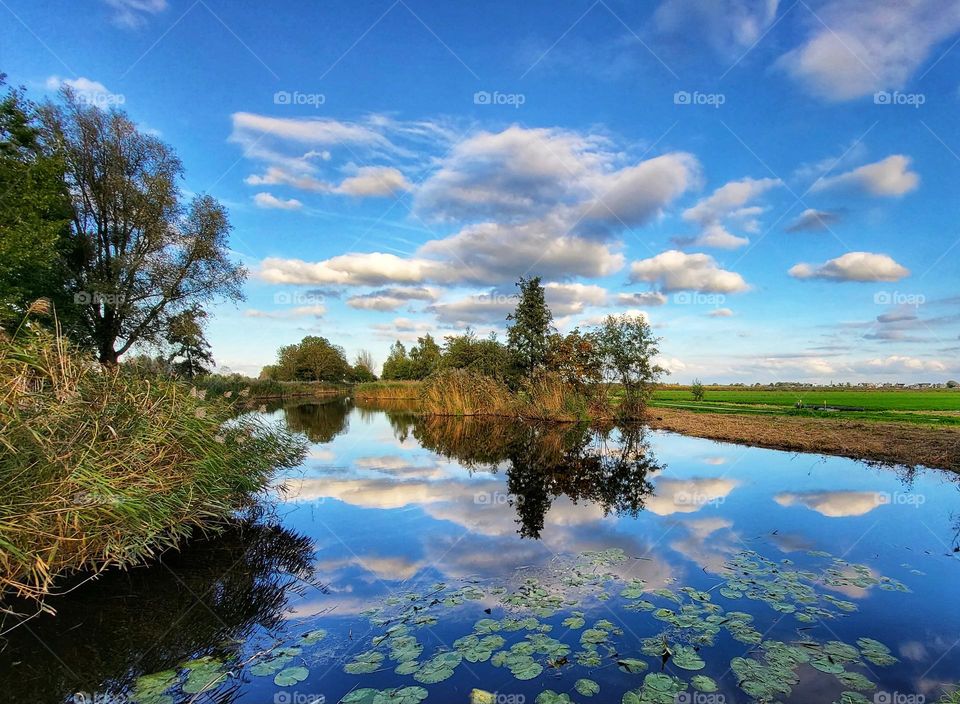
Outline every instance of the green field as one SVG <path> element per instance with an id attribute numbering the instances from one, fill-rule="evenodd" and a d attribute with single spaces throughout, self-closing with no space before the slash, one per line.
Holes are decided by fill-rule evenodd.
<path id="1" fill-rule="evenodd" d="M 783 390 L 718 387 L 705 387 L 705 400 L 695 403 L 688 388 L 669 388 L 656 390 L 652 405 L 702 412 L 837 418 L 864 420 L 883 420 L 929 424 L 960 425 L 960 390 L 952 389 L 919 390 L 809 389 Z M 818 410 L 809 406 L 860 408 L 864 410 Z M 795 408 L 798 403 L 804 404 L 804 409 Z"/>

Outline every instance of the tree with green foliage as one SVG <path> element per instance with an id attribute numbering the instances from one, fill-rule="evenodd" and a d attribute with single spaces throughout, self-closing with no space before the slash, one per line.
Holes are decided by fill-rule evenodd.
<path id="1" fill-rule="evenodd" d="M 505 382 L 513 377 L 513 359 L 507 347 L 498 340 L 495 333 L 486 338 L 478 338 L 473 330 L 469 328 L 462 335 L 446 336 L 440 365 L 441 369 L 463 369 L 473 371 L 500 381 Z"/>
<path id="2" fill-rule="evenodd" d="M 26 100 L 21 90 L 10 90 L 0 101 L 0 323 L 7 322 L 12 328 L 34 300 L 47 297 L 54 304 L 61 321 L 67 322 L 69 304 L 63 286 L 65 278 L 63 254 L 67 244 L 71 214 L 70 204 L 63 176 L 64 167 L 61 160 L 43 148 L 36 106 Z M 4 82 L 4 76 L 0 73 L 0 87 Z"/>
<path id="3" fill-rule="evenodd" d="M 594 336 L 588 333 L 582 333 L 578 328 L 564 336 L 554 332 L 548 339 L 548 348 L 546 360 L 546 366 L 549 370 L 558 374 L 563 381 L 582 393 L 601 382 L 603 377 L 603 361 L 599 353 L 599 346 Z"/>
<path id="4" fill-rule="evenodd" d="M 375 365 L 373 358 L 370 352 L 366 350 L 361 350 L 357 355 L 352 368 L 351 377 L 353 382 L 362 383 L 376 381 L 377 378 L 373 370 Z"/>
<path id="5" fill-rule="evenodd" d="M 384 380 L 408 380 L 412 378 L 411 361 L 408 356 L 406 348 L 401 341 L 397 340 L 391 347 L 389 354 L 383 366 L 381 377 Z"/>
<path id="6" fill-rule="evenodd" d="M 326 338 L 315 336 L 307 336 L 298 344 L 288 345 L 280 348 L 274 378 L 279 381 L 316 381 L 334 383 L 342 383 L 348 381 L 353 370 L 347 361 L 343 348 L 332 344 Z"/>
<path id="7" fill-rule="evenodd" d="M 47 104 L 40 109 L 42 142 L 50 155 L 64 165 L 64 182 L 70 195 L 70 228 L 65 287 L 78 304 L 77 338 L 96 347 L 101 363 L 112 365 L 135 343 L 162 343 L 176 317 L 196 305 L 216 300 L 241 300 L 246 271 L 229 258 L 228 236 L 231 229 L 225 208 L 210 196 L 198 196 L 185 204 L 177 182 L 183 175 L 183 166 L 171 147 L 157 138 L 141 132 L 125 113 L 86 104 L 67 88 L 60 104 Z"/>
<path id="8" fill-rule="evenodd" d="M 166 336 L 166 341 L 171 350 L 167 360 L 173 372 L 178 376 L 192 380 L 199 376 L 205 376 L 211 372 L 211 367 L 215 365 L 209 344 L 204 335 L 203 325 L 208 313 L 195 306 L 171 317 Z"/>
<path id="9" fill-rule="evenodd" d="M 542 367 L 546 361 L 549 345 L 548 340 L 552 330 L 552 314 L 545 300 L 545 292 L 539 276 L 528 279 L 522 277 L 516 285 L 520 290 L 519 298 L 515 311 L 506 318 L 513 323 L 508 328 L 507 344 L 519 374 L 530 379 L 538 367 Z"/>
<path id="10" fill-rule="evenodd" d="M 608 384 L 619 384 L 623 392 L 623 399 L 620 405 L 620 414 L 628 418 L 641 415 L 656 383 L 662 375 L 669 372 L 654 361 L 659 353 L 659 338 L 654 336 L 647 320 L 643 316 L 624 315 L 608 316 L 596 332 L 596 337 L 604 369 L 604 377 Z"/>
<path id="11" fill-rule="evenodd" d="M 441 360 L 442 352 L 440 347 L 428 332 L 425 336 L 418 338 L 416 345 L 411 348 L 409 353 L 410 365 L 410 378 L 418 380 L 424 379 L 434 372 L 439 366 Z"/>
<path id="12" fill-rule="evenodd" d="M 704 387 L 700 379 L 698 378 L 693 380 L 691 387 L 691 393 L 694 401 L 699 402 L 703 401 L 705 397 L 705 392 Z"/>

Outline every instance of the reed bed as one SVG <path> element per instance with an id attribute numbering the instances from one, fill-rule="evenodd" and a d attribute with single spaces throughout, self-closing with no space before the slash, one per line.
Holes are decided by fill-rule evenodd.
<path id="1" fill-rule="evenodd" d="M 487 376 L 460 369 L 440 371 L 430 376 L 423 383 L 420 395 L 421 410 L 428 414 L 440 416 L 481 416 L 485 415 L 516 416 L 516 400 L 505 385 Z"/>
<path id="2" fill-rule="evenodd" d="M 62 337 L 28 323 L 13 335 L 0 332 L 0 602 L 10 594 L 37 600 L 56 592 L 57 577 L 79 571 L 97 571 L 139 563 L 178 543 L 198 527 L 216 530 L 251 501 L 251 495 L 265 488 L 276 468 L 294 466 L 303 460 L 303 442 L 254 418 L 235 418 L 230 404 L 205 398 L 206 392 L 179 382 L 143 379 L 117 368 L 107 370 Z"/>
<path id="3" fill-rule="evenodd" d="M 422 381 L 377 381 L 363 383 L 356 386 L 353 395 L 357 400 L 366 401 L 408 401 L 419 400 L 421 393 Z"/>

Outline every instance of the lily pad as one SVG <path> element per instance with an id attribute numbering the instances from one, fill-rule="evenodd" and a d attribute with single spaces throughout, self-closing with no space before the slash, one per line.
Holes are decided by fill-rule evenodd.
<path id="1" fill-rule="evenodd" d="M 279 672 L 274 679 L 274 683 L 279 686 L 291 686 L 305 680 L 309 675 L 309 670 L 305 667 L 300 666 L 285 669 Z"/>
<path id="2" fill-rule="evenodd" d="M 595 696 L 600 690 L 599 684 L 592 680 L 582 678 L 576 681 L 574 687 L 577 692 L 583 696 Z"/>

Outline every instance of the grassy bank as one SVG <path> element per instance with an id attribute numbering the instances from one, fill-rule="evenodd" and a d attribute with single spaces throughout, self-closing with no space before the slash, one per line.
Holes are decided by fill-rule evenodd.
<path id="1" fill-rule="evenodd" d="M 361 400 L 393 400 L 416 401 L 420 398 L 422 383 L 418 381 L 377 381 L 358 384 L 353 391 L 354 398 Z"/>
<path id="2" fill-rule="evenodd" d="M 264 488 L 277 467 L 295 465 L 302 459 L 304 447 L 293 437 L 250 419 L 232 419 L 233 409 L 223 401 L 211 401 L 205 392 L 178 382 L 145 380 L 118 369 L 107 369 L 50 333 L 24 329 L 13 338 L 0 333 L 0 593 L 39 599 L 56 592 L 57 577 L 81 570 L 93 572 L 138 563 L 182 540 L 197 527 L 216 529 L 250 501 L 250 495 Z"/>
<path id="3" fill-rule="evenodd" d="M 210 375 L 197 380 L 194 384 L 199 388 L 206 390 L 210 397 L 223 397 L 229 399 L 245 398 L 252 402 L 266 400 L 318 396 L 327 396 L 345 393 L 351 388 L 347 385 L 330 384 L 323 382 L 285 382 L 263 379 L 255 379 L 235 374 L 226 376 L 222 375 Z"/>

